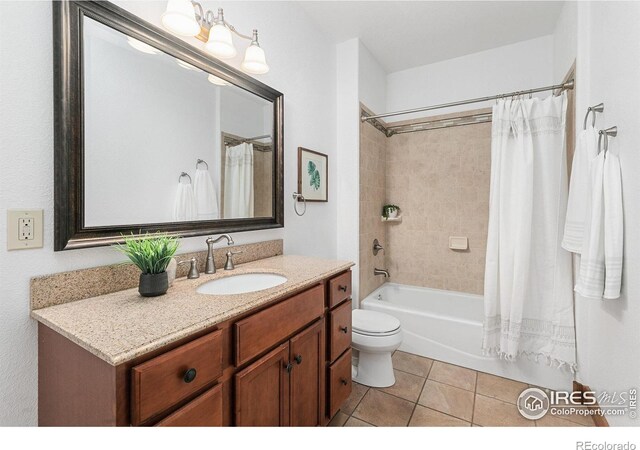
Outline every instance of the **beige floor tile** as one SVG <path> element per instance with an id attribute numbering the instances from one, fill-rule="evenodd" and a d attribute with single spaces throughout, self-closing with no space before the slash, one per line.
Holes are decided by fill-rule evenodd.
<path id="1" fill-rule="evenodd" d="M 396 351 L 392 357 L 393 365 L 394 369 L 409 373 L 423 377 L 427 377 L 432 366 L 433 360 L 401 351 Z"/>
<path id="2" fill-rule="evenodd" d="M 473 422 L 483 426 L 535 426 L 534 421 L 526 419 L 519 413 L 515 404 L 511 404 L 503 401 L 481 395 L 476 395 L 473 417 Z"/>
<path id="3" fill-rule="evenodd" d="M 341 411 L 347 415 L 351 415 L 359 403 L 365 395 L 369 389 L 368 387 L 354 382 L 352 385 L 352 392 L 350 396 L 341 407 Z"/>
<path id="4" fill-rule="evenodd" d="M 354 417 L 365 421 L 376 426 L 406 426 L 408 423 L 414 408 L 414 403 L 401 399 L 374 389 L 370 389 L 357 407 L 353 414 Z"/>
<path id="5" fill-rule="evenodd" d="M 584 426 L 595 426 L 592 416 L 588 414 L 584 415 L 576 413 L 565 415 L 554 415 L 557 417 L 566 420 L 571 421 Z M 588 409 L 585 407 L 578 406 L 574 408 L 585 410 Z M 546 414 L 549 415 L 551 414 Z"/>
<path id="6" fill-rule="evenodd" d="M 477 380 L 476 393 L 489 397 L 498 399 L 510 403 L 516 404 L 518 397 L 522 391 L 528 387 L 527 384 L 504 378 L 480 372 L 478 372 Z"/>
<path id="7" fill-rule="evenodd" d="M 445 363 L 438 361 L 434 361 L 428 377 L 429 379 L 464 389 L 471 391 L 475 391 L 476 377 L 476 371 L 474 370 L 461 367 Z"/>
<path id="8" fill-rule="evenodd" d="M 328 424 L 327 426 L 332 427 L 342 427 L 349 418 L 349 416 L 341 411 L 338 411 Z"/>
<path id="9" fill-rule="evenodd" d="M 540 419 L 535 421 L 537 427 L 579 427 L 583 425 L 549 414 L 551 413 L 547 413 L 544 417 Z"/>
<path id="10" fill-rule="evenodd" d="M 470 423 L 432 409 L 417 405 L 409 424 L 410 427 L 470 427 Z"/>
<path id="11" fill-rule="evenodd" d="M 445 384 L 437 382 L 431 380 L 427 380 L 424 387 L 418 402 L 421 405 L 457 417 L 466 421 L 471 421 L 473 411 L 474 393 L 469 391 Z"/>
<path id="12" fill-rule="evenodd" d="M 344 426 L 347 427 L 373 427 L 373 425 L 358 419 L 354 417 L 350 417 L 346 422 Z"/>
<path id="13" fill-rule="evenodd" d="M 386 388 L 380 388 L 379 390 L 398 397 L 414 402 L 418 400 L 426 378 L 403 372 L 398 370 L 394 370 L 396 382 L 393 386 Z"/>

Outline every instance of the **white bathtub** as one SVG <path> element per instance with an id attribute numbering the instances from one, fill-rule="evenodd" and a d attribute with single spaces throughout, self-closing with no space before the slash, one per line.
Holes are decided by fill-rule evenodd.
<path id="1" fill-rule="evenodd" d="M 386 283 L 361 301 L 361 308 L 383 312 L 395 316 L 400 320 L 404 335 L 400 350 L 426 357 L 539 386 L 555 389 L 571 389 L 573 377 L 570 371 L 553 368 L 524 359 L 513 362 L 483 356 L 481 348 L 482 336 L 483 298 L 477 295 L 390 283 Z"/>

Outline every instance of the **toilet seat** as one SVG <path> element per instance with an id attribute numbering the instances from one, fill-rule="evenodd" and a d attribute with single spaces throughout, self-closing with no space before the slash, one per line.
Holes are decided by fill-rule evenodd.
<path id="1" fill-rule="evenodd" d="M 400 321 L 396 318 L 390 315 L 375 311 L 358 309 L 353 311 L 352 316 L 352 332 L 358 334 L 368 336 L 388 336 L 396 334 L 400 332 Z"/>

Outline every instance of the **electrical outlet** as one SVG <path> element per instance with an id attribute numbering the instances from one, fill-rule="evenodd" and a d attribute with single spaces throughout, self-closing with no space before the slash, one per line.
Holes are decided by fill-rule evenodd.
<path id="1" fill-rule="evenodd" d="M 7 250 L 16 250 L 34 248 L 43 248 L 43 210 L 7 210 Z"/>

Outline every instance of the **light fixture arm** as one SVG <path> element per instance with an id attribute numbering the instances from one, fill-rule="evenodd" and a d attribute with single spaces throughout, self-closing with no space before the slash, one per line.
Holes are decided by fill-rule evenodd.
<path id="1" fill-rule="evenodd" d="M 249 36 L 241 33 L 232 25 L 226 21 L 225 22 L 223 8 L 218 8 L 217 14 L 210 10 L 205 11 L 202 5 L 198 1 L 190 0 L 196 11 L 196 19 L 200 25 L 208 30 L 215 24 L 220 23 L 224 25 L 228 29 L 239 37 L 257 43 L 257 30 L 253 30 L 253 35 Z"/>

